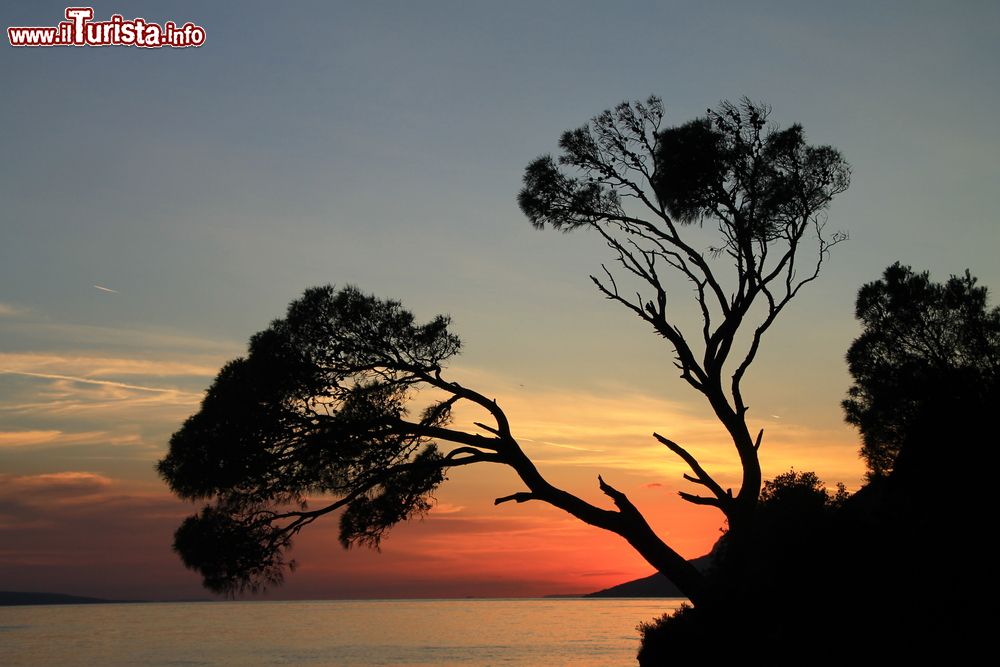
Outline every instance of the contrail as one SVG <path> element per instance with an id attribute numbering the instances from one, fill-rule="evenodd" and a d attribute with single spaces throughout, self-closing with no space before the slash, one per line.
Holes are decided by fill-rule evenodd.
<path id="1" fill-rule="evenodd" d="M 168 388 L 154 387 L 130 384 L 107 380 L 92 379 L 58 374 L 39 373 L 6 369 L 0 369 L 0 374 L 10 374 L 36 378 L 61 380 L 94 385 L 115 387 L 133 390 L 160 393 L 169 393 L 182 396 L 201 397 L 201 394 Z"/>
<path id="2" fill-rule="evenodd" d="M 109 293 L 115 293 L 115 294 L 119 293 L 118 290 L 113 289 L 109 288 L 96 284 L 94 284 L 93 287 L 101 291 Z"/>

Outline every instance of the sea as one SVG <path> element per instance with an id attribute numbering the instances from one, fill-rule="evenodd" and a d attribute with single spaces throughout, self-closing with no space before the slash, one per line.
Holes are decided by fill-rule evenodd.
<path id="1" fill-rule="evenodd" d="M 3 667 L 72 665 L 103 666 L 299 665 L 306 666 L 488 666 L 495 665 L 613 667 L 636 664 L 639 636 L 636 626 L 680 607 L 682 599 L 562 598 L 554 599 L 374 600 L 352 601 L 269 601 L 141 603 L 0 607 L 0 663 Z"/>

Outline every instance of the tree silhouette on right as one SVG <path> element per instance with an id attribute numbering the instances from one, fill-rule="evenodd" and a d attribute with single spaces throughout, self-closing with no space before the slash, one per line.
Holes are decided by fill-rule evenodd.
<path id="1" fill-rule="evenodd" d="M 995 390 L 1000 372 L 1000 307 L 988 308 L 987 292 L 968 271 L 943 283 L 931 282 L 928 271 L 919 273 L 897 262 L 886 269 L 882 279 L 862 286 L 857 297 L 856 316 L 864 326 L 862 334 L 851 345 L 846 358 L 854 381 L 843 404 L 847 421 L 859 428 L 863 438 L 862 456 L 867 465 L 869 478 L 882 478 L 898 468 L 907 468 L 929 464 L 928 453 L 921 445 L 932 422 L 955 421 L 961 414 L 963 425 L 974 421 L 978 412 L 973 406 L 986 406 L 986 397 Z"/>
<path id="2" fill-rule="evenodd" d="M 998 465 L 998 441 L 994 425 L 1000 390 L 1000 308 L 989 306 L 987 290 L 967 271 L 938 284 L 928 274 L 897 262 L 886 269 L 881 279 L 862 286 L 857 296 L 856 315 L 865 328 L 849 348 L 847 360 L 854 382 L 843 405 L 847 421 L 858 427 L 863 439 L 861 454 L 868 467 L 868 482 L 846 505 L 838 535 L 851 552 L 841 555 L 840 565 L 857 597 L 868 598 L 862 619 L 873 628 L 882 624 L 896 636 L 908 635 L 920 638 L 907 648 L 884 642 L 883 652 L 947 651 L 950 664 L 972 664 L 961 657 L 975 654 L 993 631 L 983 610 L 998 592 L 994 553 L 989 538 L 995 518 L 994 478 Z"/>
<path id="3" fill-rule="evenodd" d="M 945 664 L 975 664 L 994 631 L 988 610 L 999 592 L 991 536 L 996 504 L 993 478 L 998 468 L 998 444 L 993 425 L 1000 400 L 1000 308 L 989 306 L 987 290 L 967 271 L 938 284 L 927 274 L 896 262 L 879 279 L 860 288 L 855 311 L 864 328 L 846 354 L 853 383 L 843 404 L 847 421 L 859 428 L 863 441 L 861 455 L 869 467 L 865 485 L 849 497 L 843 488 L 831 495 L 814 473 L 790 471 L 766 482 L 739 560 L 718 549 L 712 575 L 729 593 L 723 610 L 692 609 L 639 626 L 644 638 L 638 662 L 648 666 L 702 659 L 711 645 L 713 660 L 745 660 L 751 645 L 759 654 L 810 655 L 819 651 L 824 660 L 866 658 L 897 662 L 909 656 L 945 656 Z"/>

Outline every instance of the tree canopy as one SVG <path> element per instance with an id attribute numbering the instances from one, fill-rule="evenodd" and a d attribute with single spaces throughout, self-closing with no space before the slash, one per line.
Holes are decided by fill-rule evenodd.
<path id="1" fill-rule="evenodd" d="M 843 405 L 848 422 L 858 427 L 863 437 L 862 455 L 872 477 L 886 476 L 894 469 L 906 444 L 924 436 L 931 421 L 940 421 L 944 414 L 953 425 L 963 421 L 958 415 L 977 414 L 991 392 L 996 393 L 1000 371 L 1000 307 L 989 308 L 987 292 L 968 271 L 943 283 L 931 282 L 928 271 L 919 273 L 897 262 L 886 269 L 882 279 L 862 286 L 857 297 L 856 315 L 865 329 L 848 350 L 847 360 L 854 382 Z"/>
<path id="2" fill-rule="evenodd" d="M 417 419 L 407 420 L 407 407 L 414 385 L 441 372 L 441 364 L 460 350 L 460 340 L 448 331 L 448 319 L 440 316 L 421 326 L 398 302 L 379 300 L 350 287 L 339 291 L 328 287 L 311 289 L 290 305 L 287 316 L 251 338 L 248 356 L 229 362 L 219 373 L 197 413 L 171 438 L 169 453 L 157 467 L 176 495 L 193 500 L 212 499 L 214 503 L 184 522 L 177 535 L 176 547 L 187 565 L 203 572 L 207 587 L 224 593 L 280 582 L 291 537 L 319 517 L 342 507 L 339 538 L 344 545 L 365 544 L 377 547 L 385 531 L 398 522 L 430 508 L 429 494 L 444 480 L 443 468 L 464 463 L 456 460 L 462 450 L 443 455 L 431 439 L 444 433 L 454 398 L 429 405 Z M 334 495 L 338 500 L 317 510 L 308 510 L 308 496 Z"/>
<path id="3" fill-rule="evenodd" d="M 746 422 L 747 406 L 741 384 L 769 328 L 804 285 L 816 279 L 831 247 L 847 238 L 845 233 L 825 233 L 825 211 L 834 197 L 848 188 L 851 169 L 836 148 L 807 145 L 801 125 L 780 129 L 769 122 L 770 107 L 744 98 L 737 103 L 724 102 L 705 116 L 675 127 L 663 127 L 664 106 L 658 97 L 641 102 L 624 103 L 595 117 L 590 124 L 562 134 L 559 158 L 543 155 L 528 165 L 518 203 L 533 225 L 567 231 L 584 228 L 596 231 L 614 253 L 621 269 L 639 288 L 633 295 L 604 265 L 602 276 L 590 276 L 601 293 L 632 311 L 672 345 L 682 378 L 705 397 L 732 439 L 744 473 L 736 496 L 726 490 L 679 445 L 657 435 L 658 439 L 693 467 L 690 480 L 704 487 L 708 495 L 681 493 L 688 501 L 719 507 L 735 528 L 751 515 L 761 487 L 761 473 L 757 455 L 763 432 L 753 436 Z M 701 316 L 699 331 L 684 331 L 675 314 L 677 287 L 669 281 L 671 272 L 689 283 Z M 688 233 L 691 226 L 716 225 L 715 243 L 704 250 Z M 737 338 L 746 330 L 749 345 L 740 351 Z"/>

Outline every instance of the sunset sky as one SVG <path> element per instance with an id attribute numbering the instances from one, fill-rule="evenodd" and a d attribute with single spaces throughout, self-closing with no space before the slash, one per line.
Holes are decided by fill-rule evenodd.
<path id="1" fill-rule="evenodd" d="M 174 599 L 209 597 L 170 549 L 173 529 L 197 507 L 174 499 L 152 469 L 171 434 L 196 408 L 215 371 L 307 287 L 332 282 L 400 300 L 424 319 L 446 312 L 465 344 L 452 375 L 501 403 L 525 449 L 553 481 L 603 507 L 597 473 L 628 494 L 672 546 L 691 558 L 709 550 L 722 525 L 720 513 L 681 502 L 683 465 L 649 436 L 655 430 L 689 446 L 709 470 L 733 484 L 738 464 L 721 428 L 673 368 L 668 346 L 628 311 L 599 297 L 587 276 L 612 258 L 598 237 L 533 230 L 515 203 L 524 165 L 556 147 L 559 134 L 623 100 L 662 96 L 670 125 L 688 121 L 723 100 L 746 95 L 770 104 L 777 124 L 803 123 L 810 142 L 838 147 L 853 166 L 853 186 L 829 210 L 829 226 L 851 234 L 775 327 L 746 380 L 750 426 L 766 430 L 761 456 L 767 477 L 795 467 L 856 489 L 863 473 L 855 431 L 843 424 L 839 403 L 850 383 L 842 357 L 858 329 L 852 315 L 855 290 L 898 259 L 941 279 L 969 268 L 987 286 L 1000 288 L 1000 234 L 995 207 L 1000 149 L 1000 5 L 992 3 L 439 2 L 306 3 L 95 2 L 95 16 L 198 23 L 207 31 L 200 49 L 2 48 L 0 252 L 0 590 L 47 591 L 115 598 Z M 301 567 L 271 598 L 513 596 L 592 591 L 652 572 L 623 541 L 546 506 L 491 502 L 523 487 L 504 469 L 454 469 L 433 513 L 390 534 L 381 553 L 339 548 L 333 519 L 303 532 L 293 552 Z M 57 25 L 67 4 L 35 1 L 0 5 L 3 27 Z"/>

